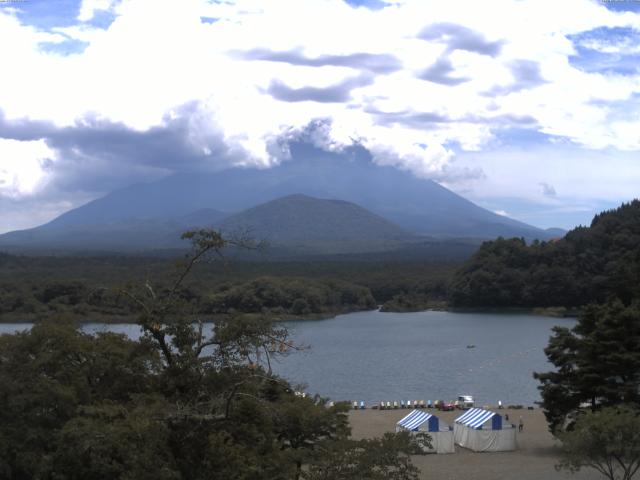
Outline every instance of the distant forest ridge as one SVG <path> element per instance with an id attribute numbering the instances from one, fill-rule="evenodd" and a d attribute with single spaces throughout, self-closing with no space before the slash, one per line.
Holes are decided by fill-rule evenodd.
<path id="1" fill-rule="evenodd" d="M 526 243 L 520 239 L 500 239 L 484 243 L 468 262 L 456 272 L 449 286 L 449 300 L 452 305 L 470 307 L 539 307 L 554 306 L 575 307 L 617 298 L 628 304 L 640 298 L 640 201 L 636 199 L 617 208 L 597 214 L 589 227 L 578 227 L 556 241 Z"/>

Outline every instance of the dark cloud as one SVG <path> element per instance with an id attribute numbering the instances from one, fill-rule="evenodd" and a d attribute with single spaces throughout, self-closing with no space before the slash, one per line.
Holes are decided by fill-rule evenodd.
<path id="1" fill-rule="evenodd" d="M 235 57 L 247 60 L 257 60 L 288 63 L 292 65 L 321 67 L 324 66 L 335 66 L 346 67 L 383 74 L 400 70 L 403 66 L 397 57 L 387 54 L 380 54 L 358 53 L 346 55 L 323 55 L 313 58 L 306 57 L 300 50 L 294 50 L 282 52 L 273 51 L 259 48 L 246 51 L 239 51 L 233 52 Z"/>
<path id="2" fill-rule="evenodd" d="M 402 124 L 413 128 L 430 129 L 437 129 L 441 123 L 448 123 L 452 121 L 449 117 L 433 112 L 412 112 L 408 111 L 402 112 L 386 112 L 374 110 L 367 110 L 367 112 L 375 116 L 376 123 L 380 125 Z"/>
<path id="3" fill-rule="evenodd" d="M 545 196 L 550 197 L 554 197 L 556 196 L 556 192 L 555 188 L 551 185 L 547 183 L 543 182 L 541 182 L 538 184 L 541 188 L 542 194 Z"/>
<path id="4" fill-rule="evenodd" d="M 438 59 L 434 64 L 423 71 L 418 76 L 420 79 L 446 85 L 453 86 L 469 81 L 471 79 L 464 77 L 457 77 L 449 75 L 454 71 L 454 69 L 449 59 L 443 56 Z"/>
<path id="5" fill-rule="evenodd" d="M 508 64 L 510 70 L 513 77 L 513 82 L 504 86 L 495 86 L 483 94 L 491 96 L 505 95 L 526 89 L 534 88 L 548 82 L 542 75 L 539 64 L 536 62 L 528 60 L 514 60 Z"/>
<path id="6" fill-rule="evenodd" d="M 378 124 L 382 125 L 399 124 L 413 128 L 428 129 L 438 129 L 442 124 L 457 123 L 468 123 L 487 124 L 493 127 L 508 127 L 512 126 L 529 127 L 537 124 L 537 120 L 534 117 L 526 115 L 522 116 L 511 114 L 504 114 L 491 116 L 469 115 L 462 117 L 454 118 L 434 112 L 414 112 L 410 111 L 398 112 L 386 112 L 368 109 L 367 113 L 374 115 Z"/>
<path id="7" fill-rule="evenodd" d="M 56 130 L 55 126 L 49 122 L 26 119 L 7 120 L 3 111 L 0 110 L 0 138 L 12 139 L 22 141 L 31 141 L 43 139 Z"/>
<path id="8" fill-rule="evenodd" d="M 472 123 L 483 123 L 498 127 L 513 126 L 525 127 L 528 126 L 536 125 L 537 121 L 533 116 L 527 115 L 503 114 L 490 116 L 467 115 L 458 120 L 459 122 Z"/>
<path id="9" fill-rule="evenodd" d="M 196 102 L 179 108 L 172 118 L 165 118 L 163 124 L 143 131 L 134 130 L 123 124 L 102 119 L 87 117 L 68 127 L 58 127 L 51 123 L 25 119 L 9 121 L 0 113 L 0 137 L 24 141 L 43 139 L 49 148 L 55 151 L 55 159 L 44 161 L 42 165 L 49 173 L 45 196 L 62 190 L 69 193 L 88 192 L 105 192 L 135 182 L 158 178 L 172 172 L 222 168 L 246 159 L 243 152 L 231 150 L 225 141 L 220 129 L 213 125 L 198 125 L 204 122 L 204 114 Z M 202 132 L 196 142 L 193 136 L 194 128 Z"/>
<path id="10" fill-rule="evenodd" d="M 526 88 L 530 88 L 547 82 L 543 77 L 541 73 L 539 64 L 536 62 L 528 60 L 515 60 L 510 63 L 510 68 L 516 83 L 522 85 Z"/>
<path id="11" fill-rule="evenodd" d="M 447 44 L 447 51 L 463 50 L 493 57 L 499 54 L 503 45 L 504 41 L 489 41 L 480 33 L 458 24 L 448 23 L 436 23 L 426 27 L 418 34 L 418 38 L 430 41 L 437 41 Z"/>
<path id="12" fill-rule="evenodd" d="M 326 103 L 340 103 L 347 102 L 350 98 L 351 91 L 356 88 L 362 87 L 373 83 L 373 77 L 369 75 L 360 75 L 360 76 L 348 78 L 337 84 L 327 87 L 322 88 L 309 86 L 298 88 L 292 88 L 278 80 L 273 80 L 266 92 L 278 100 L 290 102 L 311 101 Z"/>

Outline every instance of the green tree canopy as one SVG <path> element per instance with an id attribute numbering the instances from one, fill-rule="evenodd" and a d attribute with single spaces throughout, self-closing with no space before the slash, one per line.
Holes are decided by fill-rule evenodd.
<path id="1" fill-rule="evenodd" d="M 552 431 L 560 430 L 581 406 L 588 405 L 593 411 L 599 406 L 631 403 L 640 405 L 640 307 L 637 303 L 626 307 L 621 301 L 614 301 L 607 304 L 589 306 L 573 329 L 556 327 L 545 352 L 550 362 L 556 367 L 555 371 L 533 374 L 541 383 L 542 404 Z"/>
<path id="2" fill-rule="evenodd" d="M 560 437 L 563 443 L 563 457 L 558 467 L 574 472 L 586 467 L 595 469 L 610 480 L 630 480 L 637 472 L 640 467 L 640 413 L 636 406 L 619 406 L 615 407 L 606 407 L 596 412 L 581 413 L 572 429 L 561 434 Z"/>
<path id="3" fill-rule="evenodd" d="M 485 242 L 467 263 L 456 272 L 449 289 L 449 298 L 452 303 L 459 306 L 524 307 L 546 307 L 551 306 L 580 307 L 592 302 L 604 302 L 617 297 L 627 304 L 640 297 L 640 200 L 635 200 L 616 209 L 596 215 L 589 227 L 579 227 L 567 233 L 565 237 L 551 242 L 533 242 L 528 246 L 523 239 L 509 239 L 499 238 L 495 241 Z"/>
<path id="4" fill-rule="evenodd" d="M 216 232 L 206 230 L 186 233 L 195 248 L 178 270 L 174 281 L 165 288 L 158 288 L 150 282 L 121 291 L 139 310 L 139 321 L 143 334 L 138 342 L 113 333 L 85 334 L 70 323 L 55 321 L 36 324 L 30 331 L 0 337 L 0 477 L 15 480 L 50 479 L 114 479 L 209 480 L 297 479 L 337 460 L 336 453 L 345 445 L 355 454 L 343 459 L 353 471 L 365 472 L 359 478 L 383 478 L 366 472 L 391 472 L 399 480 L 416 478 L 407 452 L 414 446 L 411 439 L 396 440 L 394 434 L 378 442 L 351 440 L 346 414 L 349 405 L 341 403 L 331 406 L 321 397 L 298 396 L 289 383 L 271 372 L 271 359 L 298 349 L 284 328 L 277 327 L 261 315 L 225 317 L 214 322 L 212 331 L 189 315 L 189 297 L 181 293 L 182 282 L 197 264 L 229 244 Z"/>

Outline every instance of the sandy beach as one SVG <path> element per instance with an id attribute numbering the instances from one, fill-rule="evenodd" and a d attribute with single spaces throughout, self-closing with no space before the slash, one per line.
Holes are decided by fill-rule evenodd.
<path id="1" fill-rule="evenodd" d="M 548 431 L 544 415 L 540 409 L 530 410 L 517 410 L 501 409 L 499 413 L 508 414 L 512 423 L 517 423 L 521 414 L 524 424 L 524 430 L 517 436 L 518 450 L 511 452 L 487 453 L 475 453 L 456 445 L 456 454 L 440 455 L 432 454 L 414 457 L 413 462 L 421 471 L 421 478 L 433 480 L 490 480 L 513 479 L 523 480 L 568 479 L 572 478 L 582 480 L 600 479 L 604 478 L 594 470 L 586 469 L 574 475 L 564 472 L 557 472 L 554 467 L 560 457 L 557 443 Z M 407 409 L 381 411 L 377 410 L 359 410 L 350 412 L 350 421 L 354 438 L 370 438 L 394 431 L 396 422 L 408 413 Z M 454 419 L 460 415 L 461 411 L 447 412 L 440 412 L 436 410 L 429 410 L 451 426 Z"/>

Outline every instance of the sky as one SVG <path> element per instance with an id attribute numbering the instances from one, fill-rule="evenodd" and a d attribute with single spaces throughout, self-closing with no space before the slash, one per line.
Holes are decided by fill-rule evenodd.
<path id="1" fill-rule="evenodd" d="M 295 141 L 307 141 L 320 150 L 339 154 L 355 145 L 365 148 L 377 164 L 393 166 L 436 181 L 485 208 L 540 227 L 572 228 L 589 222 L 594 214 L 640 196 L 640 0 L 349 0 L 54 0 L 0 0 L 0 232 L 37 226 L 70 209 L 132 183 L 152 181 L 174 173 L 244 167 L 268 168 L 293 159 L 287 145 Z"/>

